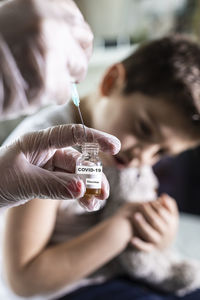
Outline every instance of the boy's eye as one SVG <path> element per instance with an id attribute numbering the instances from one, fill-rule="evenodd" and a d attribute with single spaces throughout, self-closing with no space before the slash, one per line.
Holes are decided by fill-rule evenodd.
<path id="1" fill-rule="evenodd" d="M 143 136 L 148 137 L 152 135 L 152 130 L 144 121 L 140 121 L 139 124 L 140 131 Z"/>
<path id="2" fill-rule="evenodd" d="M 163 155 L 167 155 L 167 150 L 163 148 L 160 149 L 160 150 L 156 152 L 156 155 L 160 157 L 165 156 Z"/>

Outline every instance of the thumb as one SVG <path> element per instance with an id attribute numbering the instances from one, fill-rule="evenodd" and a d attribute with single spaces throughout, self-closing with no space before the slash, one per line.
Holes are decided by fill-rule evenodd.
<path id="1" fill-rule="evenodd" d="M 67 200 L 79 198 L 84 196 L 85 191 L 85 187 L 84 183 L 78 175 L 74 174 L 70 174 L 62 172 L 55 172 L 46 170 L 35 166 L 31 166 L 31 171 L 27 177 L 28 184 L 26 184 L 27 189 L 26 193 L 34 197 L 54 199 Z"/>
<path id="2" fill-rule="evenodd" d="M 179 210 L 178 209 L 176 202 L 173 198 L 166 194 L 162 194 L 161 197 L 162 202 L 165 207 L 170 211 L 168 212 L 175 213 Z"/>

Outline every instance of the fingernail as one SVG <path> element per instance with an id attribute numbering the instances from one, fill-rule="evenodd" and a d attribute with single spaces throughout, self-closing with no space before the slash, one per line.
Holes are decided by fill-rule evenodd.
<path id="1" fill-rule="evenodd" d="M 80 191 L 82 188 L 82 182 L 78 181 L 80 182 L 77 182 L 77 187 Z"/>
<path id="2" fill-rule="evenodd" d="M 80 194 L 82 190 L 83 186 L 82 182 L 78 181 L 79 182 L 74 183 L 76 182 L 69 182 L 67 185 L 67 189 L 69 189 L 72 193 L 76 193 Z"/>

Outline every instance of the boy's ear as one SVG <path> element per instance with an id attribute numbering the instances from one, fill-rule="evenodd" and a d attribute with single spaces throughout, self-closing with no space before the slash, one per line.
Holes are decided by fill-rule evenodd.
<path id="1" fill-rule="evenodd" d="M 100 89 L 102 96 L 109 96 L 114 90 L 118 90 L 120 91 L 124 85 L 125 75 L 125 69 L 123 64 L 121 62 L 110 67 L 105 74 L 102 81 L 100 85 Z"/>

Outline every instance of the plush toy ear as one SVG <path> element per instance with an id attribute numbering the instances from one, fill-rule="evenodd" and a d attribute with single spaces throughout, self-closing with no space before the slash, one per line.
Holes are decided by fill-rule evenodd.
<path id="1" fill-rule="evenodd" d="M 105 74 L 101 83 L 100 88 L 101 94 L 104 96 L 109 96 L 112 92 L 116 90 L 116 89 L 119 90 L 123 87 L 125 78 L 125 69 L 123 65 L 124 64 L 119 63 L 110 67 Z"/>

